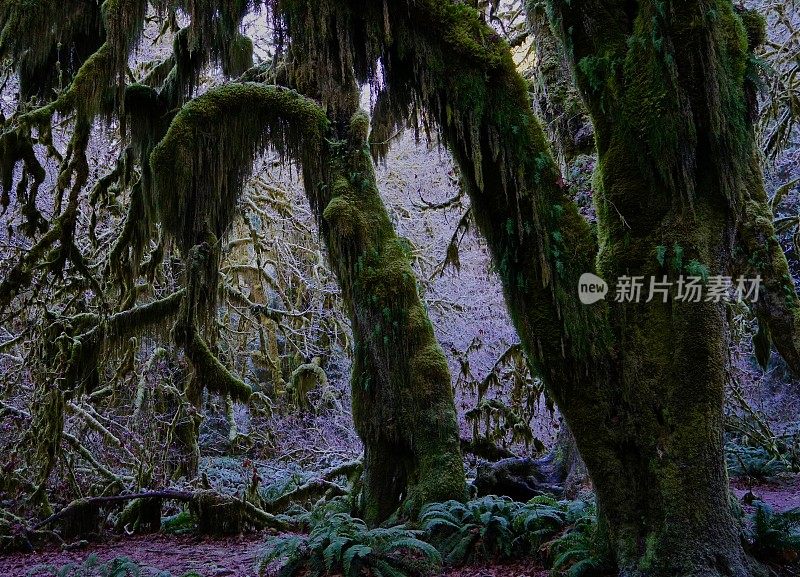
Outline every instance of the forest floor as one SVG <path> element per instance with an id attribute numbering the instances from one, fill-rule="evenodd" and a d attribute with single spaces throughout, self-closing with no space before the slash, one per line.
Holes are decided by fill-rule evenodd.
<path id="1" fill-rule="evenodd" d="M 52 577 L 57 569 L 71 563 L 83 563 L 89 555 L 95 554 L 101 562 L 124 556 L 145 568 L 153 568 L 179 576 L 193 571 L 204 577 L 257 577 L 256 563 L 262 545 L 268 533 L 254 533 L 231 538 L 212 538 L 158 534 L 134 536 L 118 536 L 101 543 L 86 544 L 73 550 L 48 549 L 33 553 L 18 553 L 0 557 L 0 577 Z M 778 511 L 800 507 L 800 475 L 787 475 L 773 481 L 757 484 L 750 484 L 740 480 L 732 482 L 731 488 L 740 501 L 749 492 Z M 440 577 L 547 577 L 549 572 L 526 561 L 509 564 L 482 563 L 465 567 L 447 569 Z M 151 575 L 159 575 L 158 570 Z M 750 505 L 744 505 L 746 511 Z"/>
<path id="2" fill-rule="evenodd" d="M 158 568 L 151 573 L 146 572 L 141 577 L 155 577 L 166 571 L 177 577 L 193 571 L 204 577 L 257 577 L 257 558 L 267 534 L 262 532 L 229 538 L 206 538 L 158 534 L 126 537 L 122 536 L 100 544 L 87 545 L 83 548 L 69 551 L 49 550 L 31 554 L 14 554 L 0 558 L 0 574 L 4 577 L 53 577 L 56 570 L 69 564 L 82 564 L 88 556 L 94 554 L 102 562 L 122 557 L 128 558 L 143 568 Z M 464 567 L 447 569 L 439 577 L 547 577 L 550 572 L 532 565 L 531 561 L 519 561 L 511 564 L 483 563 Z"/>

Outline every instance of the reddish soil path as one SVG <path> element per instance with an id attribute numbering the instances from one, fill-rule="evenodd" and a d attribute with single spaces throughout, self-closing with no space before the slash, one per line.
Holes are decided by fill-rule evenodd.
<path id="1" fill-rule="evenodd" d="M 739 481 L 732 481 L 731 488 L 733 492 L 740 501 L 748 491 L 751 491 L 754 497 L 768 504 L 776 511 L 784 511 L 800 507 L 800 475 L 795 475 L 791 477 L 753 486 L 752 489 L 746 484 Z"/>
<path id="2" fill-rule="evenodd" d="M 52 570 L 36 570 L 36 566 L 44 564 L 59 567 L 69 563 L 81 563 L 91 554 L 96 554 L 101 561 L 106 561 L 119 557 L 127 557 L 143 567 L 150 567 L 169 572 L 178 577 L 194 570 L 204 577 L 253 577 L 257 575 L 256 558 L 265 538 L 265 534 L 254 534 L 224 539 L 204 539 L 192 537 L 155 534 L 118 538 L 105 543 L 93 544 L 76 551 L 49 550 L 31 554 L 15 554 L 0 558 L 0 575 L 4 577 L 44 577 L 53 575 Z"/>

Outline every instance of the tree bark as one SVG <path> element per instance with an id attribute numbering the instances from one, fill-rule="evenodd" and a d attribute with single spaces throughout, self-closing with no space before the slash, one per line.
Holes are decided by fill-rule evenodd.
<path id="1" fill-rule="evenodd" d="M 525 0 L 526 19 L 531 33 L 535 55 L 535 66 L 531 69 L 533 102 L 534 111 L 539 118 L 550 141 L 553 153 L 563 175 L 568 176 L 579 154 L 594 154 L 594 135 L 592 125 L 574 82 L 573 75 L 561 40 L 554 34 L 547 15 L 545 0 Z"/>

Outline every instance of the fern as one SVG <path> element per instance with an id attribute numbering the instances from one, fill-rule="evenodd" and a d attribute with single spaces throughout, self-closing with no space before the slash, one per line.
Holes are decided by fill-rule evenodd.
<path id="1" fill-rule="evenodd" d="M 197 520 L 189 511 L 185 510 L 163 519 L 161 525 L 161 531 L 168 534 L 181 535 L 194 533 L 197 529 Z"/>
<path id="2" fill-rule="evenodd" d="M 307 514 L 313 528 L 309 535 L 286 535 L 275 538 L 268 542 L 260 561 L 260 574 L 274 574 L 280 577 L 290 577 L 307 574 L 311 576 L 332 575 L 342 575 L 346 577 L 359 577 L 363 575 L 372 575 L 376 577 L 405 577 L 421 575 L 439 567 L 441 563 L 441 556 L 436 548 L 421 539 L 423 532 L 402 526 L 369 529 L 364 522 L 345 513 L 328 509 L 323 516 L 313 513 Z"/>
<path id="3" fill-rule="evenodd" d="M 547 497 L 538 497 L 525 504 L 513 501 L 506 497 L 487 496 L 469 502 L 465 504 L 453 501 L 429 505 L 421 512 L 421 522 L 429 540 L 436 545 L 448 563 L 461 564 L 479 559 L 507 560 L 535 553 L 543 542 L 560 532 L 567 522 L 568 505 Z"/>
<path id="4" fill-rule="evenodd" d="M 555 577 L 598 577 L 607 573 L 610 564 L 597 545 L 596 536 L 596 510 L 594 504 L 581 501 L 576 501 L 569 504 L 566 509 L 566 522 L 571 525 L 567 531 L 542 546 L 542 550 L 550 560 L 551 574 Z"/>
<path id="5" fill-rule="evenodd" d="M 528 541 L 528 546 L 531 551 L 537 551 L 541 545 L 562 531 L 565 526 L 570 520 L 570 512 L 574 505 L 561 503 L 548 496 L 541 496 L 533 499 L 518 511 L 514 520 L 515 529 Z"/>
<path id="6" fill-rule="evenodd" d="M 747 535 L 752 554 L 757 558 L 763 561 L 775 563 L 784 563 L 796 560 L 800 554 L 800 508 L 793 509 L 782 513 L 775 512 L 771 507 L 760 501 L 754 502 L 755 510 L 750 519 Z"/>
<path id="7" fill-rule="evenodd" d="M 788 470 L 787 464 L 778 456 L 770 454 L 764 447 L 754 447 L 744 446 L 729 442 L 726 446 L 726 462 L 729 474 L 732 478 L 748 478 L 756 480 L 766 480 Z"/>

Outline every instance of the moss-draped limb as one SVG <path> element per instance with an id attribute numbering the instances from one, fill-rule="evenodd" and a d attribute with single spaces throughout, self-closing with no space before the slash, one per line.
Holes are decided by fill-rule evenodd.
<path id="1" fill-rule="evenodd" d="M 198 315 L 208 314 L 217 289 L 218 259 L 212 240 L 224 236 L 233 219 L 245 178 L 251 173 L 254 156 L 271 144 L 286 158 L 301 159 L 306 169 L 319 171 L 320 154 L 327 128 L 327 117 L 313 102 L 290 90 L 252 83 L 228 85 L 212 90 L 184 106 L 172 122 L 166 135 L 150 155 L 154 194 L 159 220 L 169 235 L 176 239 L 187 258 L 187 285 L 192 297 L 188 299 L 176 335 L 195 368 L 196 377 L 212 391 L 231 393 L 237 400 L 249 397 L 249 387 L 231 375 L 211 352 L 199 332 L 204 323 Z"/>
<path id="2" fill-rule="evenodd" d="M 251 388 L 225 368 L 209 346 L 207 337 L 213 330 L 219 267 L 219 238 L 224 236 L 234 217 L 245 178 L 250 174 L 255 156 L 271 145 L 286 158 L 298 159 L 310 170 L 319 171 L 320 154 L 328 124 L 325 114 L 311 101 L 290 90 L 253 83 L 240 83 L 215 88 L 184 105 L 171 121 L 164 137 L 143 160 L 142 203 L 151 210 L 169 238 L 176 240 L 186 260 L 185 282 L 187 294 L 173 332 L 176 343 L 183 348 L 194 370 L 184 392 L 189 402 L 199 411 L 203 388 L 244 401 L 252 394 Z M 199 421 L 191 414 L 188 423 L 178 431 L 178 435 L 196 458 Z M 129 95 L 129 101 L 144 104 L 145 109 L 159 105 L 153 99 L 163 97 L 143 88 Z M 149 139 L 159 136 L 160 128 L 140 123 L 134 123 L 134 131 Z M 178 473 L 193 474 L 198 459 L 190 458 Z M 151 149 L 149 144 L 140 149 L 144 155 Z M 144 123 L 148 116 L 140 115 Z"/>
<path id="3" fill-rule="evenodd" d="M 72 111 L 77 113 L 81 121 L 88 123 L 101 112 L 113 110 L 115 102 L 121 105 L 122 92 L 128 57 L 139 41 L 143 27 L 148 2 L 144 0 L 105 0 L 100 7 L 102 14 L 103 42 L 82 61 L 70 83 L 54 100 L 21 116 L 19 121 L 25 125 L 40 125 L 48 123 L 53 115 L 57 113 L 64 115 Z M 45 41 L 40 38 L 26 41 L 27 49 Z"/>
<path id="4" fill-rule="evenodd" d="M 180 290 L 167 297 L 114 314 L 105 318 L 92 314 L 84 314 L 69 318 L 58 318 L 54 320 L 49 330 L 53 335 L 53 345 L 59 351 L 65 363 L 63 375 L 58 387 L 73 398 L 80 389 L 90 393 L 98 381 L 98 365 L 103 351 L 121 343 L 133 336 L 139 336 L 149 330 L 154 331 L 163 329 L 168 320 L 176 315 L 185 296 L 185 290 Z"/>
<path id="5" fill-rule="evenodd" d="M 0 182 L 2 186 L 0 193 L 0 213 L 4 213 L 10 203 L 10 191 L 14 188 L 17 202 L 23 203 L 21 212 L 26 219 L 21 228 L 27 236 L 33 237 L 36 232 L 45 232 L 46 228 L 43 218 L 37 207 L 37 199 L 39 188 L 44 181 L 46 174 L 34 150 L 34 141 L 29 134 L 22 130 L 10 129 L 0 136 Z M 14 181 L 15 170 L 21 162 L 22 172 L 16 187 L 13 187 Z"/>
<path id="6" fill-rule="evenodd" d="M 4 309 L 17 295 L 20 291 L 28 288 L 36 270 L 40 266 L 41 262 L 61 236 L 60 222 L 57 221 L 16 263 L 0 283 L 0 310 Z"/>
<path id="7" fill-rule="evenodd" d="M 251 387 L 233 375 L 229 371 L 212 352 L 196 330 L 192 335 L 192 339 L 186 348 L 188 357 L 202 386 L 209 391 L 222 395 L 230 395 L 235 401 L 246 402 L 252 393 Z"/>
<path id="8" fill-rule="evenodd" d="M 67 155 L 62 163 L 56 187 L 56 211 L 60 213 L 39 240 L 20 258 L 0 284 L 0 310 L 4 309 L 18 294 L 29 287 L 35 273 L 39 270 L 59 273 L 68 259 L 74 256 L 79 257 L 75 248 L 74 237 L 79 205 L 79 194 L 88 179 L 88 165 L 85 152 L 89 137 L 89 129 L 85 123 L 78 122 L 69 144 Z M 63 195 L 68 188 L 67 201 L 62 212 Z"/>
<path id="9" fill-rule="evenodd" d="M 572 72 L 561 41 L 553 32 L 547 13 L 546 4 L 543 0 L 526 0 L 525 5 L 526 17 L 533 41 L 536 61 L 530 72 L 532 83 L 534 109 L 541 120 L 544 128 L 550 139 L 554 154 L 564 175 L 568 174 L 579 154 L 591 154 L 594 150 L 593 128 L 574 82 Z"/>
<path id="10" fill-rule="evenodd" d="M 288 89 L 251 83 L 225 85 L 187 103 L 173 121 L 166 136 L 153 151 L 150 161 L 155 180 L 154 186 L 159 215 L 165 228 L 185 251 L 204 238 L 207 231 L 219 237 L 223 237 L 235 214 L 238 197 L 245 179 L 250 173 L 255 155 L 271 144 L 285 157 L 301 160 L 305 169 L 320 172 L 320 149 L 328 124 L 327 118 L 315 103 Z"/>
<path id="11" fill-rule="evenodd" d="M 769 335 L 764 344 L 772 344 L 791 369 L 794 374 L 800 374 L 800 303 L 784 252 L 775 231 L 774 216 L 765 191 L 758 157 L 754 153 L 750 166 L 749 178 L 746 184 L 742 221 L 739 226 L 737 240 L 740 245 L 735 254 L 734 273 L 749 280 L 760 279 L 759 294 L 752 307 L 758 316 L 762 334 Z M 764 358 L 759 357 L 759 361 L 768 361 L 768 349 Z"/>

